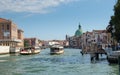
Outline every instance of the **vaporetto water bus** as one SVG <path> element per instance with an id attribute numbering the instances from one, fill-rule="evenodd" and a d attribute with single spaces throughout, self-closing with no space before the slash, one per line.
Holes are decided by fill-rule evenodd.
<path id="1" fill-rule="evenodd" d="M 64 53 L 64 47 L 60 45 L 52 45 L 50 48 L 50 54 L 60 54 Z"/>

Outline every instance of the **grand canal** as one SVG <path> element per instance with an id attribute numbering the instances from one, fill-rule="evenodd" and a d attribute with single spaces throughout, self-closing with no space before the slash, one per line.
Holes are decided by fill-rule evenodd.
<path id="1" fill-rule="evenodd" d="M 58 55 L 50 55 L 50 50 L 48 49 L 44 49 L 46 50 L 42 50 L 40 54 L 32 55 L 18 55 L 20 54 L 12 55 L 0 55 L 0 75 L 118 75 L 118 65 L 110 65 L 105 58 L 107 57 L 103 55 L 99 61 L 90 62 L 90 57 L 91 56 L 87 55 L 82 56 L 79 49 L 65 49 L 65 50 L 64 54 Z"/>

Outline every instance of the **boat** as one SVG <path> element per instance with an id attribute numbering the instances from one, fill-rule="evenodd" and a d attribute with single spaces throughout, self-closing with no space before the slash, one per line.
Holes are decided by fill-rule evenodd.
<path id="1" fill-rule="evenodd" d="M 40 47 L 27 47 L 25 48 L 20 50 L 20 54 L 23 55 L 27 55 L 40 53 L 41 50 Z"/>
<path id="2" fill-rule="evenodd" d="M 64 53 L 64 47 L 60 45 L 52 45 L 50 48 L 50 54 L 60 54 Z"/>
<path id="3" fill-rule="evenodd" d="M 117 63 L 118 65 L 118 59 L 120 55 L 120 51 L 112 51 L 112 53 L 108 55 L 107 54 L 107 59 L 109 63 Z"/>

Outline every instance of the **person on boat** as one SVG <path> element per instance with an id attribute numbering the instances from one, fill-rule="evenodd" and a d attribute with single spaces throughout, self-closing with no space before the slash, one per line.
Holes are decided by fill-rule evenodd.
<path id="1" fill-rule="evenodd" d="M 23 51 L 25 50 L 22 48 L 20 48 L 20 52 Z"/>

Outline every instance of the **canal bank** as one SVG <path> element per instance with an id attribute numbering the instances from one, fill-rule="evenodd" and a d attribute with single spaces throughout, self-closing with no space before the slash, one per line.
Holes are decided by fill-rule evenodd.
<path id="1" fill-rule="evenodd" d="M 96 61 L 91 63 L 90 59 L 90 55 L 86 55 L 82 56 L 79 49 L 65 49 L 65 50 L 64 54 L 58 55 L 50 55 L 50 49 L 46 49 L 42 51 L 41 52 L 40 54 L 24 56 L 22 55 L 1 55 L 0 58 L 0 71 L 1 75 L 118 75 L 118 65 L 109 65 L 109 64 L 105 58 L 107 57 L 105 56 L 104 56 L 98 61 Z"/>

